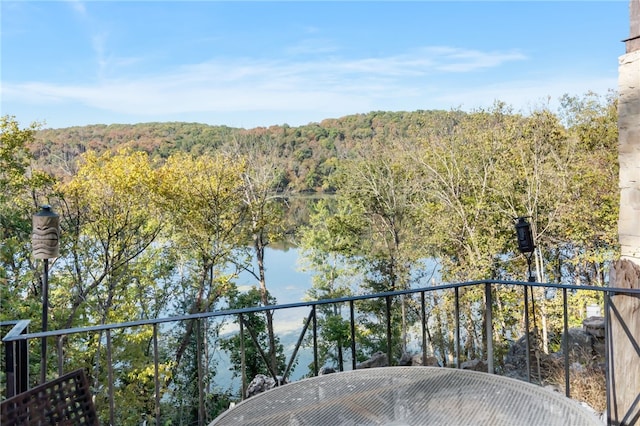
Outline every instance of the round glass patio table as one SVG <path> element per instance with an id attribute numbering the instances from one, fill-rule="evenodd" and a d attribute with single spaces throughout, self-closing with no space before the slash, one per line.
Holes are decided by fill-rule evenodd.
<path id="1" fill-rule="evenodd" d="M 220 415 L 210 426 L 237 425 L 315 425 L 319 426 L 338 425 L 418 425 L 469 426 L 473 425 L 546 426 L 580 426 L 601 425 L 594 415 L 569 398 L 536 385 L 514 379 L 473 371 L 434 367 L 382 367 L 329 374 L 290 383 L 251 397 Z"/>

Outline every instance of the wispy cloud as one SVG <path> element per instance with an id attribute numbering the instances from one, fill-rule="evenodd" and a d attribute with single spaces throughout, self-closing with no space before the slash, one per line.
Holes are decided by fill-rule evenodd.
<path id="1" fill-rule="evenodd" d="M 559 76 L 542 80 L 524 79 L 506 81 L 501 83 L 493 83 L 471 88 L 467 87 L 462 89 L 453 88 L 433 94 L 432 100 L 439 105 L 452 105 L 466 110 L 489 107 L 496 101 L 501 101 L 513 106 L 521 112 L 527 113 L 542 106 L 547 106 L 553 110 L 558 107 L 559 98 L 565 94 L 576 95 L 581 95 L 585 93 L 585 87 L 597 93 L 604 94 L 617 86 L 617 79 L 575 75 L 576 76 Z"/>
<path id="2" fill-rule="evenodd" d="M 85 2 L 78 0 L 65 0 L 66 2 L 72 9 L 75 13 L 82 17 L 86 17 L 87 15 L 87 10 L 85 4 Z"/>
<path id="3" fill-rule="evenodd" d="M 303 55 L 312 55 L 333 53 L 338 51 L 339 47 L 328 40 L 324 39 L 311 38 L 309 39 L 305 39 L 298 42 L 285 48 L 284 52 L 288 55 L 296 56 Z"/>
<path id="4" fill-rule="evenodd" d="M 115 55 L 110 47 L 111 32 L 108 25 L 89 11 L 86 2 L 77 0 L 64 0 L 73 11 L 76 19 L 81 25 L 84 32 L 79 34 L 80 37 L 86 37 L 88 45 L 90 45 L 93 53 L 93 60 L 95 64 L 95 68 L 93 71 L 98 79 L 105 78 L 120 70 L 121 67 L 126 67 L 139 62 L 140 58 L 123 58 Z"/>
<path id="5" fill-rule="evenodd" d="M 424 49 L 418 52 L 385 57 L 344 60 L 337 58 L 325 58 L 299 62 L 267 61 L 247 59 L 220 60 L 180 67 L 167 74 L 98 79 L 94 85 L 61 85 L 43 82 L 13 84 L 6 82 L 2 90 L 5 97 L 20 96 L 35 103 L 60 102 L 78 102 L 106 110 L 152 114 L 194 111 L 216 111 L 270 109 L 313 109 L 336 102 L 362 106 L 362 99 L 373 97 L 393 97 L 409 89 L 407 79 L 447 71 L 472 72 L 480 68 L 497 67 L 507 62 L 524 59 L 522 54 L 473 51 L 441 47 Z M 104 36 L 95 35 L 93 45 L 104 68 L 109 62 L 104 52 Z"/>
<path id="6" fill-rule="evenodd" d="M 181 66 L 163 74 L 149 74 L 96 79 L 94 84 L 57 84 L 45 82 L 3 83 L 1 92 L 4 99 L 41 105 L 77 104 L 109 113 L 125 114 L 140 120 L 194 114 L 262 114 L 262 120 L 279 115 L 278 121 L 296 125 L 295 117 L 316 115 L 314 119 L 301 119 L 303 124 L 313 120 L 375 110 L 449 109 L 456 108 L 470 109 L 489 106 L 496 100 L 504 101 L 518 109 L 526 109 L 530 103 L 540 101 L 543 95 L 556 99 L 564 93 L 581 94 L 583 86 L 604 91 L 617 85 L 615 79 L 600 79 L 556 76 L 542 80 L 509 79 L 499 83 L 493 78 L 459 85 L 453 76 L 463 73 L 471 74 L 493 69 L 497 71 L 506 64 L 528 60 L 521 52 L 482 51 L 439 46 L 426 48 L 393 56 L 349 59 L 321 55 L 304 61 L 241 59 L 219 59 L 197 64 Z"/>
<path id="7" fill-rule="evenodd" d="M 433 55 L 437 60 L 436 68 L 440 71 L 465 73 L 488 68 L 494 68 L 510 62 L 523 61 L 529 58 L 522 53 L 517 51 L 503 52 L 498 51 L 484 52 L 483 51 L 443 47 L 445 48 L 427 49 L 426 52 L 429 56 Z"/>

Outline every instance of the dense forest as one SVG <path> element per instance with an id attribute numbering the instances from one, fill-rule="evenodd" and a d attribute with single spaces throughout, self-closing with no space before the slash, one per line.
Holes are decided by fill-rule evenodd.
<path id="1" fill-rule="evenodd" d="M 72 173 L 76 157 L 88 151 L 100 152 L 125 147 L 148 153 L 153 159 L 165 159 L 177 152 L 189 153 L 196 156 L 217 151 L 225 151 L 231 145 L 241 140 L 246 144 L 259 146 L 269 144 L 284 171 L 282 178 L 283 187 L 294 192 L 324 192 L 333 190 L 329 177 L 336 169 L 336 160 L 375 142 L 409 137 L 416 128 L 438 120 L 444 111 L 418 111 L 413 112 L 374 112 L 343 117 L 297 127 L 285 125 L 266 128 L 242 129 L 193 123 L 149 123 L 130 125 L 113 124 L 41 130 L 36 135 L 32 150 L 37 160 L 44 166 L 53 167 L 52 172 L 57 174 Z"/>
<path id="2" fill-rule="evenodd" d="M 618 178 L 617 153 L 617 108 L 615 95 L 564 96 L 557 111 L 542 107 L 523 114 L 502 103 L 474 111 L 371 112 L 294 127 L 284 125 L 250 130 L 190 123 L 151 123 L 132 125 L 100 125 L 44 130 L 36 123 L 20 123 L 12 116 L 3 116 L 0 152 L 0 221 L 2 225 L 0 260 L 0 320 L 32 318 L 32 329 L 39 329 L 41 265 L 30 254 L 31 219 L 40 206 L 48 203 L 61 217 L 60 257 L 52 263 L 50 329 L 114 323 L 178 313 L 196 313 L 225 308 L 274 304 L 264 275 L 266 247 L 286 241 L 298 246 L 315 281 L 307 297 L 316 299 L 403 289 L 436 282 L 428 259 L 438 260 L 438 281 L 525 279 L 526 261 L 514 245 L 514 218 L 529 217 L 536 246 L 533 262 L 536 281 L 606 286 L 610 262 L 617 256 Z M 169 331 L 162 341 L 163 414 L 171 424 L 189 424 L 193 417 L 195 341 L 218 339 L 219 325 L 202 328 L 188 324 Z M 117 332 L 118 416 L 122 424 L 139 424 L 142 412 L 151 415 L 153 386 L 148 357 L 151 329 Z M 104 336 L 96 334 L 65 342 L 65 366 L 83 366 L 91 372 L 98 403 L 104 400 Z M 445 365 L 452 364 L 452 299 L 444 293 L 429 301 L 430 351 Z M 282 345 L 274 331 L 271 312 L 250 317 L 267 358 L 253 357 L 249 368 L 252 374 L 283 371 Z M 334 366 L 350 346 L 340 310 L 320 311 L 321 363 Z M 556 297 L 534 292 L 542 344 L 546 352 L 558 345 L 561 306 Z M 521 299 L 509 288 L 496 291 L 495 317 L 503 337 L 521 335 Z M 463 294 L 464 360 L 482 356 L 484 349 L 475 319 L 482 295 L 471 290 Z M 380 306 L 362 304 L 358 326 L 358 360 L 380 349 Z M 414 299 L 394 300 L 396 353 L 407 352 L 406 334 L 417 314 Z M 595 295 L 577 292 L 571 295 L 571 322 L 578 325 L 587 303 L 600 302 Z M 239 271 L 248 271 L 257 279 L 254 290 L 240 293 L 235 282 Z M 238 360 L 238 336 L 224 340 L 220 346 Z M 215 360 L 207 358 L 207 390 L 215 387 Z M 221 409 L 221 395 L 206 401 L 211 416 Z M 505 351 L 509 342 L 503 340 L 497 351 Z M 241 343 L 250 350 L 253 340 Z"/>

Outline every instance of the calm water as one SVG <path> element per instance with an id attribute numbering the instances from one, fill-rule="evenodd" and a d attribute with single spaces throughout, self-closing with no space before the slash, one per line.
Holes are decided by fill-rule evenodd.
<path id="1" fill-rule="evenodd" d="M 265 252 L 265 272 L 267 287 L 270 292 L 276 299 L 278 304 L 301 302 L 307 290 L 312 286 L 310 273 L 300 272 L 298 264 L 299 251 L 295 248 L 282 250 L 267 248 Z M 293 351 L 303 326 L 303 322 L 310 312 L 308 308 L 279 310 L 274 313 L 274 328 L 284 347 L 288 360 Z M 232 377 L 233 372 L 229 370 L 230 365 L 227 354 L 223 351 L 218 351 L 217 364 L 216 384 L 223 389 L 231 389 L 236 392 L 240 387 L 240 379 Z M 301 348 L 298 353 L 298 365 L 290 375 L 290 380 L 297 380 L 307 374 L 307 366 L 313 360 L 311 348 Z M 240 290 L 247 290 L 253 286 L 259 286 L 256 280 L 250 273 L 242 273 L 237 280 L 237 284 Z M 238 328 L 234 325 L 230 325 L 225 328 L 225 333 L 238 333 Z"/>
<path id="2" fill-rule="evenodd" d="M 284 250 L 267 248 L 265 252 L 265 270 L 267 288 L 277 300 L 278 304 L 301 302 L 305 294 L 312 286 L 312 273 L 300 271 L 299 260 L 299 251 L 296 247 Z M 416 288 L 429 286 L 433 280 L 440 281 L 439 265 L 436 261 L 429 259 L 423 261 L 424 265 L 414 273 L 412 287 Z M 247 273 L 242 273 L 236 282 L 241 290 L 246 290 L 258 284 L 254 277 Z"/>
<path id="3" fill-rule="evenodd" d="M 303 301 L 306 291 L 312 287 L 312 273 L 302 272 L 298 264 L 299 250 L 295 248 L 290 248 L 286 250 L 267 248 L 265 254 L 266 281 L 268 290 L 276 299 L 278 304 L 294 303 Z M 277 310 L 274 314 L 274 328 L 282 343 L 288 360 L 293 351 L 303 326 L 303 322 L 309 314 L 310 308 L 305 307 L 295 309 Z M 216 383 L 222 388 L 236 390 L 240 388 L 240 380 L 232 377 L 228 357 L 224 351 L 218 351 L 218 365 L 216 377 Z M 298 353 L 298 365 L 289 376 L 290 380 L 298 380 L 308 373 L 308 365 L 313 361 L 312 348 L 301 347 Z M 248 273 L 242 273 L 237 280 L 237 284 L 240 290 L 247 290 L 253 286 L 259 286 L 254 277 Z M 428 274 L 416 281 L 415 286 L 426 286 L 438 273 L 434 271 L 434 275 Z M 225 327 L 225 333 L 238 333 L 238 328 L 234 323 Z M 437 263 L 428 260 L 427 265 L 429 270 L 437 271 Z"/>
<path id="4" fill-rule="evenodd" d="M 265 251 L 265 272 L 267 288 L 270 292 L 277 300 L 278 304 L 292 303 L 301 301 L 304 296 L 306 291 L 311 288 L 311 274 L 299 271 L 298 259 L 299 253 L 297 248 L 290 248 L 286 250 L 280 250 L 268 248 Z M 247 273 L 244 273 L 239 276 L 237 283 L 240 289 L 248 289 L 252 286 L 259 286 L 254 277 Z"/>

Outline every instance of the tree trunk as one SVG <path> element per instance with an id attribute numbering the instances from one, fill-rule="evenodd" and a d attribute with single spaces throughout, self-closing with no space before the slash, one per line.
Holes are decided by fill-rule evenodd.
<path id="1" fill-rule="evenodd" d="M 258 265 L 261 299 L 263 305 L 265 306 L 269 305 L 268 294 L 266 284 L 265 269 L 264 264 L 265 244 L 260 234 L 256 234 L 254 238 L 254 246 Z M 269 369 L 274 376 L 278 374 L 277 358 L 273 320 L 273 311 L 265 311 L 267 327 L 269 350 L 269 360 L 270 364 Z"/>

